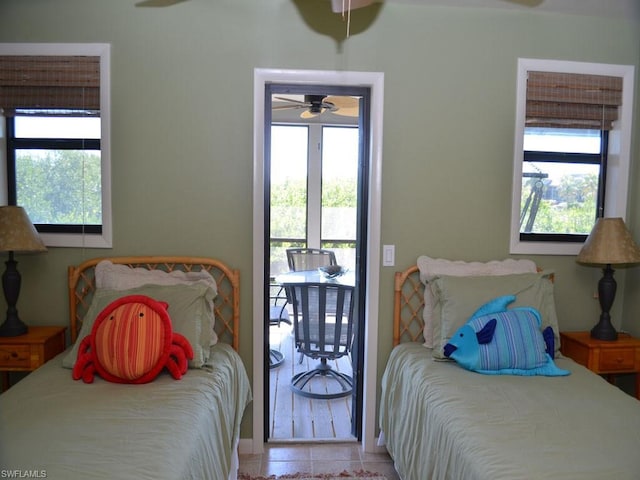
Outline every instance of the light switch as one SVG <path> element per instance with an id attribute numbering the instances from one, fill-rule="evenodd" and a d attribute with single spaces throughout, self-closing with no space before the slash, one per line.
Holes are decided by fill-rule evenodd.
<path id="1" fill-rule="evenodd" d="M 383 245 L 383 266 L 394 266 L 395 264 L 395 245 Z"/>

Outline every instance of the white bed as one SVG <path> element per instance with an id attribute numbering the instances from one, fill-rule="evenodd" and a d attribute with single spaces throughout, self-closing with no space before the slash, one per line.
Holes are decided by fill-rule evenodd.
<path id="1" fill-rule="evenodd" d="M 55 479 L 224 479 L 237 477 L 237 449 L 242 415 L 251 398 L 249 383 L 242 361 L 237 353 L 239 317 L 239 274 L 216 259 L 187 257 L 118 257 L 108 259 L 112 265 L 141 268 L 152 271 L 177 272 L 208 271 L 215 280 L 215 294 L 212 311 L 215 317 L 215 336 L 206 331 L 204 316 L 195 318 L 192 311 L 182 319 L 180 312 L 173 312 L 174 331 L 182 330 L 188 336 L 194 333 L 192 322 L 198 322 L 198 338 L 192 340 L 196 354 L 187 373 L 177 381 L 165 370 L 152 382 L 139 385 L 109 383 L 97 375 L 92 385 L 73 380 L 69 364 L 75 357 L 75 351 L 69 349 L 26 377 L 0 396 L 0 467 L 2 472 L 17 472 Z M 100 258 L 69 269 L 69 284 L 72 343 L 82 339 L 87 330 L 81 330 L 81 321 L 95 312 L 99 297 L 105 304 L 111 297 L 142 291 L 164 292 L 179 304 L 179 296 L 193 289 L 167 285 L 124 286 L 118 293 L 114 288 L 96 288 L 95 270 Z M 186 323 L 176 329 L 175 318 L 179 318 Z"/>
<path id="2" fill-rule="evenodd" d="M 571 371 L 571 375 L 559 377 L 499 375 L 484 375 L 466 370 L 451 360 L 442 361 L 434 351 L 439 345 L 425 346 L 425 284 L 439 275 L 425 279 L 416 265 L 395 275 L 394 347 L 383 376 L 380 418 L 382 436 L 399 474 L 404 480 L 445 479 L 459 480 L 516 479 L 640 479 L 640 402 L 572 360 L 556 354 L 555 362 L 558 367 Z M 458 302 L 457 309 L 465 300 L 452 295 L 446 301 Z M 510 283 L 510 276 L 504 276 L 505 283 Z M 442 300 L 431 298 L 436 303 Z"/>

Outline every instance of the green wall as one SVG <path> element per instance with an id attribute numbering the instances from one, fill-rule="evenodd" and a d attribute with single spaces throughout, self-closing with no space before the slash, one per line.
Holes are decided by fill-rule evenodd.
<path id="1" fill-rule="evenodd" d="M 27 324 L 61 324 L 67 319 L 66 266 L 99 255 L 176 254 L 217 256 L 241 271 L 241 353 L 249 370 L 252 365 L 252 210 L 253 68 L 282 68 L 373 71 L 385 73 L 382 227 L 381 244 L 396 244 L 396 268 L 381 268 L 379 378 L 390 350 L 393 272 L 413 264 L 418 255 L 473 260 L 500 259 L 508 255 L 515 103 L 516 64 L 519 57 L 640 65 L 640 28 L 637 20 L 538 13 L 535 9 L 503 10 L 385 4 L 375 11 L 354 11 L 350 39 L 338 41 L 347 25 L 330 12 L 325 0 L 192 0 L 165 8 L 136 8 L 136 0 L 0 0 L 0 42 L 95 42 L 112 44 L 112 172 L 114 233 L 113 250 L 51 248 L 47 255 L 18 257 L 24 283 L 18 309 Z M 538 265 L 556 272 L 556 302 L 562 329 L 586 329 L 597 321 L 599 306 L 592 297 L 600 272 L 576 264 L 572 256 L 533 256 Z M 615 317 L 626 313 L 624 327 L 640 335 L 639 269 L 618 274 L 619 286 Z M 632 200 L 628 222 L 640 241 L 640 209 L 635 208 L 639 175 L 635 163 L 639 144 L 634 137 L 632 149 Z M 251 437 L 250 411 L 243 427 L 243 437 Z"/>

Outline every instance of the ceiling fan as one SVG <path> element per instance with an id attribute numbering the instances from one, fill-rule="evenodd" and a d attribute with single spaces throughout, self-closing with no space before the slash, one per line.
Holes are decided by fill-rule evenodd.
<path id="1" fill-rule="evenodd" d="M 375 3 L 383 3 L 385 0 L 329 0 L 330 6 L 333 13 L 337 13 L 344 14 L 354 10 L 369 6 Z M 138 0 L 135 5 L 138 7 L 165 7 L 174 5 L 180 3 L 186 2 L 188 0 Z M 532 7 L 540 5 L 545 0 L 504 0 L 505 2 L 519 4 L 526 6 Z M 430 3 L 426 0 L 414 0 L 411 3 L 419 4 L 423 3 L 425 4 Z"/>
<path id="2" fill-rule="evenodd" d="M 334 13 L 343 13 L 348 10 L 352 10 L 370 5 L 375 0 L 331 0 L 331 8 Z M 164 7 L 187 1 L 188 0 L 141 0 L 136 3 L 136 6 L 143 7 Z"/>
<path id="3" fill-rule="evenodd" d="M 304 95 L 304 100 L 277 96 L 273 98 L 279 102 L 273 102 L 272 110 L 276 111 L 281 110 L 302 110 L 300 118 L 307 119 L 315 117 L 324 113 L 330 112 L 337 115 L 352 117 L 358 117 L 359 113 L 359 98 L 348 96 Z"/>

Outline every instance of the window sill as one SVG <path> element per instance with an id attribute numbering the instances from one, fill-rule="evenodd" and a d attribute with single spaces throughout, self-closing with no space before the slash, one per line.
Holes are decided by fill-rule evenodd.
<path id="1" fill-rule="evenodd" d="M 101 234 L 73 234 L 51 233 L 41 233 L 39 235 L 47 247 L 68 247 L 91 248 L 112 248 L 112 240 L 111 235 L 104 232 Z"/>
<path id="2" fill-rule="evenodd" d="M 566 242 L 528 242 L 521 241 L 519 238 L 510 242 L 510 254 L 527 254 L 550 255 L 577 255 L 582 247 L 584 243 Z"/>

